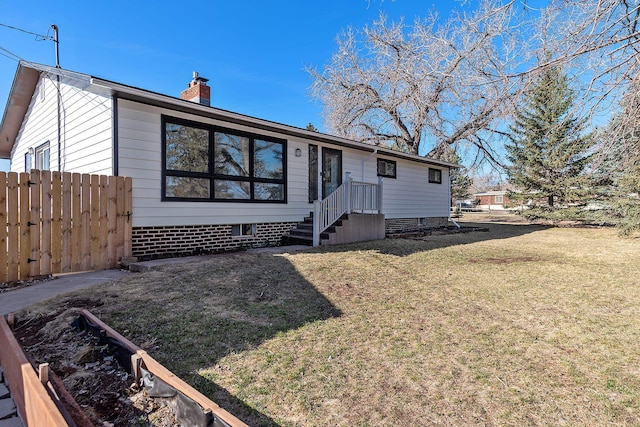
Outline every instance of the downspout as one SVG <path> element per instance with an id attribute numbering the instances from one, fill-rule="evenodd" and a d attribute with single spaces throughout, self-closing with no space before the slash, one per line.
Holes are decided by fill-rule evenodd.
<path id="1" fill-rule="evenodd" d="M 377 146 L 372 153 L 368 156 L 362 160 L 362 164 L 361 179 L 362 182 L 365 182 L 365 165 L 371 158 L 377 154 L 378 150 Z"/>
<path id="2" fill-rule="evenodd" d="M 61 149 L 62 145 L 61 138 L 62 134 L 61 127 L 61 104 L 60 79 L 59 73 L 56 77 L 57 101 L 57 127 L 58 157 L 58 171 L 62 172 L 61 165 L 62 151 Z M 53 30 L 54 36 L 55 52 L 56 68 L 60 70 L 59 57 L 59 37 L 58 33 L 59 31 L 58 26 L 54 24 L 50 26 Z"/>
<path id="3" fill-rule="evenodd" d="M 112 98 L 112 167 L 114 176 L 119 176 L 119 153 L 118 130 L 118 99 L 116 95 L 113 95 Z"/>
<path id="4" fill-rule="evenodd" d="M 57 127 L 58 155 L 58 171 L 62 172 L 61 166 L 62 152 L 62 143 L 61 139 L 62 135 L 61 126 L 61 104 L 60 81 L 60 76 L 58 75 L 56 76 L 57 84 L 56 82 L 57 88 Z"/>

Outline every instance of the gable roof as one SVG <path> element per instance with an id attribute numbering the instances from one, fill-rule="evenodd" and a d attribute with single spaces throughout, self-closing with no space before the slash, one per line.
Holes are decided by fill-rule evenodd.
<path id="1" fill-rule="evenodd" d="M 17 69 L 9 95 L 3 117 L 0 123 L 0 158 L 10 158 L 12 148 L 21 126 L 24 118 L 29 106 L 36 86 L 40 76 L 40 72 L 35 69 L 23 66 L 21 62 Z"/>
<path id="2" fill-rule="evenodd" d="M 10 158 L 12 149 L 18 135 L 41 75 L 45 73 L 74 81 L 75 85 L 94 93 L 133 101 L 241 125 L 248 126 L 262 130 L 276 132 L 291 136 L 309 139 L 329 144 L 352 148 L 372 153 L 450 168 L 462 167 L 457 164 L 397 151 L 382 147 L 360 142 L 245 115 L 214 107 L 199 104 L 176 97 L 162 94 L 89 75 L 54 67 L 21 61 L 16 72 L 0 127 L 0 158 Z"/>

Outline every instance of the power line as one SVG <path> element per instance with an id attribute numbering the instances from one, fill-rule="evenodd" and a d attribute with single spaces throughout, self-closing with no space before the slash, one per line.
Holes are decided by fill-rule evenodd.
<path id="1" fill-rule="evenodd" d="M 0 51 L 7 52 L 5 53 L 0 52 L 0 55 L 4 56 L 10 59 L 17 61 L 24 60 L 20 56 L 16 54 L 1 46 L 0 47 Z"/>
<path id="2" fill-rule="evenodd" d="M 48 35 L 43 35 L 29 31 L 16 27 L 1 23 L 0 22 L 0 26 L 19 31 L 28 34 L 33 35 L 42 40 L 53 40 L 53 37 Z"/>

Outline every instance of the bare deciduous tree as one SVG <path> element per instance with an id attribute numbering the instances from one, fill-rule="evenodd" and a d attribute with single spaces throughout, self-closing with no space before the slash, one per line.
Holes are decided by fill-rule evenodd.
<path id="1" fill-rule="evenodd" d="M 550 67 L 561 66 L 583 84 L 575 114 L 601 120 L 603 113 L 613 109 L 633 79 L 640 75 L 640 0 L 551 0 L 544 9 L 535 9 L 525 0 L 481 0 L 477 9 L 470 14 L 454 13 L 448 21 L 441 23 L 436 13 L 409 26 L 403 22 L 389 23 L 383 18 L 361 31 L 350 29 L 338 38 L 338 50 L 323 70 L 308 69 L 313 78 L 312 94 L 323 102 L 327 129 L 334 134 L 375 144 L 388 144 L 405 151 L 421 154 L 458 142 L 477 147 L 480 156 L 499 164 L 495 151 L 500 149 L 502 142 L 494 143 L 494 137 L 505 132 L 504 120 L 515 110 L 514 106 L 538 76 Z"/>
<path id="2" fill-rule="evenodd" d="M 386 144 L 407 152 L 422 154 L 459 142 L 475 145 L 484 156 L 496 161 L 489 139 L 500 130 L 499 123 L 512 108 L 512 103 L 522 88 L 520 77 L 513 77 L 517 68 L 529 59 L 522 54 L 522 38 L 513 18 L 514 0 L 505 4 L 492 0 L 484 0 L 473 14 L 455 13 L 442 25 L 436 13 L 416 22 L 409 28 L 402 22 L 388 23 L 384 17 L 359 33 L 351 28 L 338 38 L 338 49 L 327 66 L 322 71 L 308 70 L 313 77 L 312 94 L 323 102 L 326 125 L 330 132 L 344 137 L 376 144 Z"/>

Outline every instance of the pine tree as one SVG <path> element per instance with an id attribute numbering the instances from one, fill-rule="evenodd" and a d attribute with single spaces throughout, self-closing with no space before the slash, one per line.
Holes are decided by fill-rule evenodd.
<path id="1" fill-rule="evenodd" d="M 511 127 L 511 142 L 506 144 L 507 158 L 512 163 L 508 169 L 509 181 L 520 191 L 509 193 L 509 199 L 519 201 L 547 199 L 548 207 L 584 201 L 588 193 L 589 178 L 584 173 L 585 168 L 592 159 L 590 152 L 596 141 L 589 135 L 584 135 L 585 122 L 575 117 L 572 113 L 574 94 L 567 77 L 561 69 L 551 68 L 542 75 L 525 98 L 523 108 L 517 111 L 514 123 Z"/>
<path id="2" fill-rule="evenodd" d="M 463 168 L 450 169 L 450 177 L 451 197 L 452 201 L 466 199 L 469 195 L 469 190 L 473 182 L 472 178 L 468 174 L 468 170 L 463 167 Z M 434 156 L 432 157 L 448 162 L 458 164 L 462 164 L 462 159 L 458 153 L 455 146 L 447 145 L 443 145 L 440 150 L 433 150 Z"/>
<path id="3" fill-rule="evenodd" d="M 628 235 L 640 230 L 640 78 L 636 78 L 632 82 L 627 93 L 620 102 L 621 109 L 613 118 L 605 130 L 601 134 L 603 149 L 606 154 L 599 168 L 599 172 L 603 186 L 605 201 L 608 205 L 615 222 L 619 228 L 622 235 Z"/>

